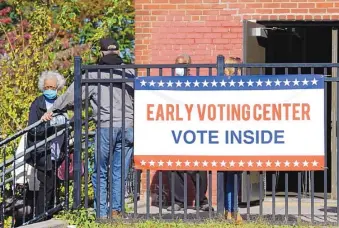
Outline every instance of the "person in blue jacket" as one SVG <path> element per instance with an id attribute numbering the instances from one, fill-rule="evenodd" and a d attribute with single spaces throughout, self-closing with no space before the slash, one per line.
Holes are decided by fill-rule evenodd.
<path id="1" fill-rule="evenodd" d="M 228 171 L 224 173 L 226 178 L 225 194 L 225 200 L 224 204 L 225 208 L 225 217 L 227 220 L 231 220 L 235 219 L 236 223 L 240 223 L 242 222 L 242 218 L 239 212 L 235 211 L 235 207 L 234 194 L 235 196 L 234 188 L 235 184 L 239 185 L 239 182 L 237 183 L 234 182 L 234 175 L 238 175 L 237 181 L 238 179 L 239 181 L 239 172 L 233 171 Z M 239 68 L 230 67 L 226 67 L 224 72 L 226 77 L 227 76 L 240 76 L 241 74 L 241 69 Z M 241 59 L 236 57 L 230 57 L 226 59 L 225 64 L 239 64 L 241 63 Z"/>

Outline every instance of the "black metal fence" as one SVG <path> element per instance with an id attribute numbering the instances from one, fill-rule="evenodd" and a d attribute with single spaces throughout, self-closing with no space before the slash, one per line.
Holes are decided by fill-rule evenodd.
<path id="1" fill-rule="evenodd" d="M 134 102 L 133 88 L 134 76 L 174 76 L 176 67 L 185 68 L 185 75 L 208 76 L 224 76 L 224 68 L 229 67 L 240 68 L 243 75 L 250 75 L 301 74 L 322 74 L 326 76 L 325 101 L 325 171 L 273 172 L 259 172 L 257 185 L 251 184 L 252 172 L 245 172 L 233 175 L 235 183 L 241 181 L 241 186 L 235 185 L 235 210 L 239 210 L 243 218 L 250 221 L 260 218 L 279 223 L 294 223 L 299 221 L 326 224 L 338 224 L 339 200 L 337 190 L 339 179 L 337 166 L 339 159 L 331 145 L 335 141 L 338 149 L 339 139 L 331 136 L 331 129 L 335 128 L 339 132 L 339 125 L 331 122 L 331 118 L 339 118 L 338 110 L 331 111 L 333 104 L 339 105 L 337 86 L 338 79 L 336 75 L 339 64 L 318 63 L 306 64 L 293 63 L 279 64 L 224 64 L 224 56 L 218 56 L 217 64 L 201 64 L 177 65 L 173 64 L 151 65 L 119 65 L 115 66 L 101 65 L 82 65 L 80 57 L 75 57 L 74 106 L 74 122 L 67 122 L 63 127 L 53 128 L 53 134 L 49 135 L 48 125 L 39 121 L 0 143 L 4 161 L 1 166 L 1 217 L 2 225 L 6 215 L 14 218 L 13 225 L 33 223 L 49 216 L 61 209 L 68 209 L 72 203 L 73 208 L 91 208 L 96 206 L 94 201 L 99 202 L 101 197 L 106 198 L 107 218 L 111 219 L 118 215 L 125 218 L 142 219 L 156 218 L 161 219 L 192 219 L 217 218 L 224 214 L 225 172 L 216 172 L 208 171 L 205 179 L 202 172 L 183 172 L 183 192 L 184 200 L 181 211 L 175 210 L 175 184 L 175 171 L 157 171 L 156 176 L 151 179 L 151 170 L 143 170 L 125 169 L 129 158 L 132 165 L 133 156 L 126 157 L 133 145 L 129 138 L 125 121 L 115 121 L 117 117 L 123 120 L 127 118 L 126 109 L 126 100 Z M 20 166 L 26 169 L 27 163 L 21 158 L 39 148 L 47 148 L 48 143 L 59 134 L 66 136 L 65 153 L 65 177 L 61 184 L 63 187 L 59 197 L 53 196 L 61 200 L 52 202 L 51 207 L 45 207 L 43 214 L 36 215 L 36 203 L 38 191 L 33 191 L 29 215 L 26 208 L 28 199 L 26 187 L 18 186 L 16 179 L 17 175 L 16 171 Z M 43 141 L 34 143 L 32 147 L 25 146 L 23 153 L 16 154 L 10 159 L 6 159 L 5 153 L 16 139 L 30 132 L 34 134 L 34 129 L 45 124 Z M 102 141 L 102 133 L 96 131 L 96 141 L 92 130 L 97 127 L 90 122 L 93 112 L 95 117 L 95 123 L 102 123 L 101 111 L 108 115 L 108 136 L 105 142 Z M 101 179 L 97 178 L 92 184 L 96 183 L 98 193 L 104 188 L 107 195 L 98 194 L 94 195 L 90 185 L 94 170 L 99 178 L 102 171 L 99 164 L 93 169 L 94 162 L 105 162 L 108 168 Z M 100 161 L 100 157 L 94 160 L 95 150 L 101 156 L 101 146 L 106 143 L 107 157 Z M 208 206 L 204 210 L 199 199 L 200 191 L 205 191 L 208 201 Z M 122 148 L 118 158 L 113 156 L 118 142 Z M 69 178 L 70 156 L 72 150 L 72 179 Z M 98 218 L 104 217 L 98 206 L 96 211 Z M 200 185 L 206 181 L 207 189 L 201 189 Z M 53 167 L 56 176 L 58 172 L 59 164 Z M 25 172 L 23 184 L 27 185 L 27 176 Z M 120 93 L 119 102 L 112 98 Z M 119 166 L 120 172 L 116 168 L 113 176 L 114 165 Z M 195 177 L 194 186 L 189 180 Z M 120 204 L 120 208 L 115 209 L 115 204 Z M 117 173 L 121 178 L 113 179 Z M 69 192 L 70 186 L 73 186 L 73 192 Z M 46 190 L 43 198 L 46 202 Z M 113 189 L 121 193 L 113 193 Z M 212 193 L 216 188 L 216 196 Z M 102 186 L 102 180 L 107 181 Z M 191 202 L 197 202 L 192 207 Z M 116 210 L 121 213 L 111 213 Z M 109 93 L 101 94 L 105 90 Z M 117 184 L 116 179 L 122 184 Z M 145 177 L 141 182 L 141 176 Z M 18 203 L 22 198 L 23 202 Z M 46 185 L 41 187 L 46 189 Z M 256 192 L 257 196 L 252 196 Z"/>
<path id="2" fill-rule="evenodd" d="M 329 102 L 339 102 L 338 97 L 332 97 L 331 93 L 337 89 L 332 85 L 337 84 L 338 78 L 330 76 L 336 74 L 339 64 L 317 63 L 308 64 L 290 63 L 282 64 L 278 63 L 256 64 L 229 64 L 225 65 L 223 56 L 218 56 L 217 64 L 201 64 L 177 65 L 173 64 L 145 65 L 125 65 L 111 66 L 103 65 L 99 66 L 95 65 L 91 66 L 82 65 L 80 57 L 75 59 L 75 93 L 79 96 L 75 96 L 75 130 L 78 137 L 75 141 L 75 166 L 75 176 L 76 188 L 74 188 L 74 207 L 80 207 L 83 198 L 87 208 L 88 204 L 88 194 L 81 195 L 81 179 L 79 171 L 80 159 L 83 155 L 87 157 L 88 149 L 81 151 L 80 144 L 81 126 L 83 122 L 88 126 L 87 120 L 89 116 L 90 100 L 100 106 L 100 92 L 95 99 L 89 96 L 89 90 L 91 86 L 97 87 L 99 92 L 104 87 L 108 87 L 112 97 L 113 90 L 118 88 L 121 93 L 121 118 L 125 119 L 125 95 L 127 91 L 128 83 L 133 83 L 133 78 L 128 77 L 129 69 L 135 70 L 135 76 L 174 76 L 176 67 L 185 68 L 185 75 L 189 74 L 197 76 L 224 76 L 224 68 L 229 67 L 240 68 L 243 75 L 271 75 L 282 74 L 286 75 L 293 74 L 322 74 L 326 76 L 327 85 L 325 89 L 325 139 L 326 143 L 325 154 L 325 166 L 324 171 L 298 172 L 259 172 L 258 201 L 259 207 L 256 212 L 252 212 L 253 201 L 251 196 L 252 192 L 250 181 L 251 176 L 250 172 L 245 172 L 241 175 L 234 175 L 235 183 L 240 179 L 244 186 L 248 186 L 240 192 L 244 200 L 235 206 L 237 211 L 238 207 L 245 207 L 245 210 L 240 210 L 244 215 L 245 219 L 252 220 L 256 217 L 266 218 L 272 221 L 280 221 L 291 222 L 303 220 L 313 223 L 319 222 L 326 223 L 338 223 L 338 200 L 337 193 L 332 192 L 332 199 L 337 199 L 336 201 L 330 200 L 329 193 L 331 186 L 337 186 L 339 182 L 338 166 L 331 167 L 330 160 L 334 158 L 339 160 L 337 156 L 331 156 L 337 152 L 331 150 L 331 126 L 339 130 L 337 125 L 331 123 L 331 106 Z M 160 219 L 191 218 L 201 218 L 206 217 L 211 218 L 224 213 L 224 191 L 225 181 L 224 172 L 217 172 L 216 184 L 212 172 L 208 172 L 208 193 L 209 205 L 207 213 L 201 211 L 198 198 L 201 179 L 199 171 L 194 174 L 196 178 L 195 194 L 196 200 L 194 216 L 192 217 L 191 208 L 187 201 L 191 192 L 188 188 L 188 182 L 189 172 L 184 172 L 184 197 L 183 214 L 174 210 L 175 199 L 173 193 L 175 188 L 174 171 L 157 171 L 157 178 L 152 180 L 156 183 L 156 191 L 152 187 L 150 170 L 144 170 L 146 177 L 142 192 L 145 203 L 138 203 L 138 193 L 134 190 L 133 212 L 124 210 L 126 204 L 122 203 L 121 215 L 124 217 L 145 218 L 155 217 Z M 124 167 L 125 161 L 125 123 L 124 120 L 121 124 L 122 132 L 121 175 L 124 176 L 125 171 Z M 140 170 L 134 170 L 134 186 L 140 186 Z M 110 105 L 111 111 L 109 128 L 114 128 L 113 121 L 113 113 L 118 111 Z M 279 212 L 276 205 L 281 204 L 279 196 L 283 196 L 284 208 L 284 213 Z M 217 187 L 217 200 L 213 202 L 212 187 L 215 183 Z M 108 184 L 108 197 L 113 196 L 110 188 L 114 184 L 109 177 Z M 168 215 L 163 205 L 166 201 L 172 207 Z M 156 194 L 156 203 L 158 209 L 154 209 L 151 197 Z M 165 190 L 165 179 L 169 180 L 169 195 Z M 267 212 L 268 198 L 270 198 L 271 211 Z M 125 192 L 125 183 L 121 184 L 121 192 Z M 331 174 L 336 176 L 336 182 L 330 178 Z M 235 202 L 238 202 L 239 195 L 235 194 Z M 85 118 L 81 119 L 81 113 L 85 111 Z M 216 202 L 216 214 L 212 208 Z M 238 193 L 238 186 L 235 184 L 235 192 Z M 126 202 L 122 193 L 121 202 Z M 305 213 L 305 209 L 310 208 L 310 212 Z M 83 101 L 85 109 L 81 109 Z M 324 208 L 318 208 L 319 203 Z M 113 148 L 110 141 L 109 148 Z M 327 205 L 331 201 L 331 208 Z M 109 212 L 107 217 L 112 218 Z M 305 214 L 309 217 L 304 220 Z M 83 93 L 83 99 L 79 95 Z M 107 173 L 111 174 L 111 168 Z M 100 186 L 100 180 L 96 185 Z M 296 198 L 295 202 L 289 202 Z M 96 214 L 100 216 L 98 209 Z M 121 75 L 115 78 L 114 75 Z M 87 76 L 92 73 L 92 77 Z M 87 133 L 85 128 L 85 138 Z M 335 110 L 336 116 L 339 115 Z M 106 73 L 105 77 L 101 76 Z"/>

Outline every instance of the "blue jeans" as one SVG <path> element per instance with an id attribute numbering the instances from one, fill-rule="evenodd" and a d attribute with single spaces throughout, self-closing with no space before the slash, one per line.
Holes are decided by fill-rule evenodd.
<path id="1" fill-rule="evenodd" d="M 108 215 L 109 212 L 107 203 L 107 188 L 108 180 L 109 158 L 109 154 L 112 153 L 112 162 L 111 166 L 112 176 L 112 195 L 110 196 L 111 202 L 111 209 L 114 211 L 121 211 L 122 205 L 122 198 L 121 186 L 122 182 L 121 177 L 121 164 L 122 142 L 122 128 L 113 128 L 112 136 L 113 147 L 112 145 L 113 151 L 109 151 L 110 147 L 109 146 L 109 128 L 99 128 L 96 132 L 100 131 L 100 138 L 99 153 L 100 157 L 99 164 L 97 164 L 98 153 L 97 149 L 97 145 L 98 135 L 96 137 L 95 147 L 96 149 L 94 159 L 94 168 L 92 178 L 92 182 L 95 196 L 94 201 L 94 206 L 97 211 L 97 193 L 100 192 L 100 200 L 99 207 L 100 217 L 104 217 Z M 125 181 L 126 179 L 133 152 L 133 128 L 126 128 L 125 131 Z M 100 185 L 99 189 L 97 189 L 97 165 L 99 165 L 100 171 L 99 170 Z"/>
<path id="2" fill-rule="evenodd" d="M 237 184 L 239 190 L 239 172 L 235 172 L 230 171 L 226 172 L 225 171 L 226 179 L 226 183 L 225 200 L 224 204 L 225 210 L 227 210 L 229 212 L 235 212 L 235 206 L 234 197 L 235 193 L 234 188 L 235 185 L 234 180 L 234 174 L 237 174 L 238 176 L 237 181 L 238 179 L 238 183 Z"/>

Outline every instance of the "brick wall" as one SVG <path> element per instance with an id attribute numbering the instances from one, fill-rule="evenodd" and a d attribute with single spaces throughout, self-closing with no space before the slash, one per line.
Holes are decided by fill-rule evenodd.
<path id="1" fill-rule="evenodd" d="M 136 16 L 136 47 L 135 51 L 136 63 L 140 64 L 173 63 L 177 55 L 184 53 L 189 53 L 192 57 L 193 63 L 215 63 L 217 54 L 222 54 L 226 56 L 237 56 L 242 57 L 242 24 L 243 20 L 333 20 L 339 20 L 339 0 L 135 0 Z M 153 179 L 157 182 L 156 177 L 151 176 L 151 180 Z M 143 186 L 143 192 L 146 186 Z"/>

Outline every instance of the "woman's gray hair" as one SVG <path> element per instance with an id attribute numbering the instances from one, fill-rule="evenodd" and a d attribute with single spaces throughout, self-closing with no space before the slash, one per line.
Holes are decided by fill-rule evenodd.
<path id="1" fill-rule="evenodd" d="M 38 83 L 38 87 L 42 92 L 44 89 L 44 83 L 46 79 L 50 79 L 52 78 L 56 79 L 57 83 L 57 90 L 61 90 L 65 85 L 66 81 L 64 77 L 59 73 L 56 71 L 46 71 L 42 72 L 39 78 Z"/>

